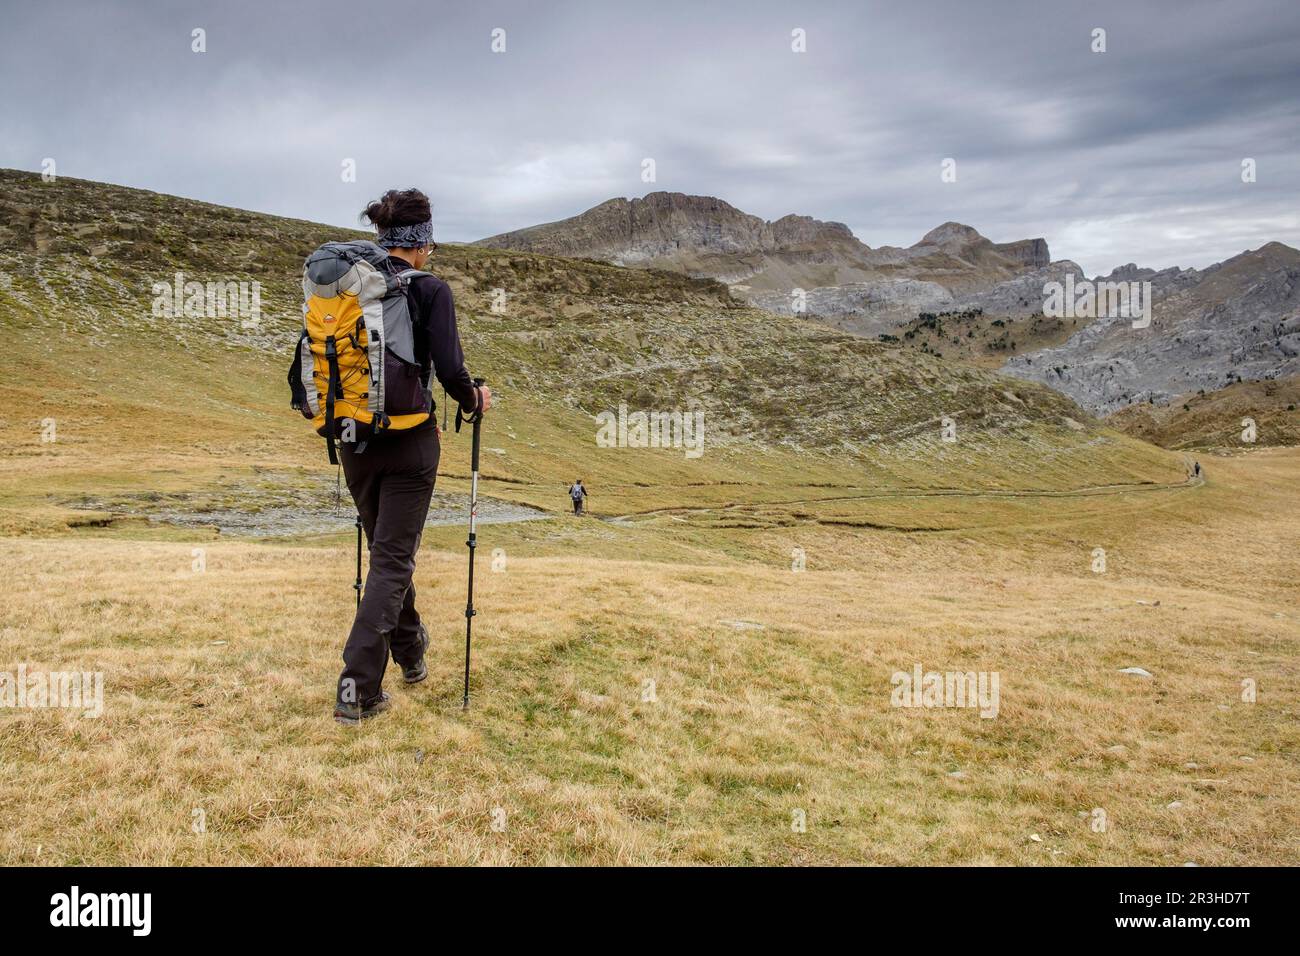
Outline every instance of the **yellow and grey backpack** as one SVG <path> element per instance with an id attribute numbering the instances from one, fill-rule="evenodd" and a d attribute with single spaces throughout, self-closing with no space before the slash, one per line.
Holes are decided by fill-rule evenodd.
<path id="1" fill-rule="evenodd" d="M 414 428 L 431 418 L 434 408 L 428 375 L 423 375 L 414 354 L 414 332 L 407 290 L 411 278 L 421 274 L 419 270 L 389 271 L 386 251 L 371 241 L 327 242 L 306 259 L 303 277 L 303 325 L 288 376 L 292 403 L 326 440 L 331 464 L 337 463 L 335 441 L 354 443 L 358 453 L 376 433 Z"/>

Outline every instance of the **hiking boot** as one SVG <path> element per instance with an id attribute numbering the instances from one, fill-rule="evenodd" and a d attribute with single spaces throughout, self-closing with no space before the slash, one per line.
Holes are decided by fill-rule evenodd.
<path id="1" fill-rule="evenodd" d="M 372 698 L 363 705 L 342 703 L 337 703 L 334 712 L 334 718 L 336 722 L 346 725 L 357 725 L 364 719 L 371 718 L 388 709 L 391 703 L 390 695 L 382 691 L 378 696 Z"/>
<path id="2" fill-rule="evenodd" d="M 421 623 L 420 628 L 420 652 L 418 660 L 410 666 L 402 665 L 403 680 L 409 685 L 419 683 L 427 678 L 427 667 L 425 661 L 425 652 L 429 645 L 429 637 L 425 628 Z"/>

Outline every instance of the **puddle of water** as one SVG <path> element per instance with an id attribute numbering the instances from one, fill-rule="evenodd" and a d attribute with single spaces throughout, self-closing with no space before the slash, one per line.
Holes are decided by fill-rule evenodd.
<path id="1" fill-rule="evenodd" d="M 354 530 L 355 508 L 345 491 L 340 502 L 336 505 L 332 485 L 327 495 L 311 496 L 298 491 L 277 491 L 271 494 L 251 492 L 241 507 L 205 501 L 200 495 L 152 493 L 103 499 L 84 497 L 63 503 L 78 510 L 106 511 L 118 516 L 143 517 L 152 522 L 195 528 L 217 528 L 220 534 L 237 537 L 272 537 L 323 534 Z M 489 524 L 548 519 L 550 514 L 534 508 L 480 495 L 478 523 Z M 468 524 L 469 495 L 434 492 L 425 526 Z"/>

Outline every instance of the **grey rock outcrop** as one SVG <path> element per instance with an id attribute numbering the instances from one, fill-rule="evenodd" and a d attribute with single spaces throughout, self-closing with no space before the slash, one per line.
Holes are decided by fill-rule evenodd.
<path id="1" fill-rule="evenodd" d="M 776 252 L 819 243 L 841 243 L 866 249 L 843 223 L 820 221 L 806 216 L 788 215 L 771 223 L 743 212 L 721 199 L 668 192 L 653 192 L 642 198 L 613 198 L 575 217 L 478 240 L 478 245 L 553 255 L 596 258 L 627 265 L 655 262 L 684 253 L 723 255 L 739 255 Z"/>
<path id="2" fill-rule="evenodd" d="M 873 280 L 806 290 L 804 312 L 811 317 L 834 320 L 832 324 L 859 334 L 872 336 L 889 331 L 923 311 L 934 311 L 950 308 L 955 298 L 946 287 L 934 282 L 901 278 Z M 761 308 L 782 314 L 794 314 L 797 295 L 793 292 L 765 292 L 753 294 L 749 301 Z"/>
<path id="3" fill-rule="evenodd" d="M 969 225 L 948 221 L 929 232 L 913 246 L 871 248 L 858 240 L 845 224 L 791 214 L 770 222 L 743 212 L 717 198 L 656 191 L 640 198 L 609 200 L 577 216 L 479 240 L 479 245 L 555 255 L 601 259 L 622 265 L 659 268 L 717 279 L 735 287 L 736 293 L 757 304 L 780 303 L 793 288 L 815 291 L 817 300 L 840 315 L 855 301 L 868 310 L 882 303 L 891 307 L 884 313 L 857 312 L 864 325 L 886 326 L 901 314 L 890 305 L 913 298 L 924 308 L 936 303 L 930 289 L 890 285 L 898 281 L 940 285 L 954 296 L 983 290 L 1013 276 L 1045 266 L 1051 261 L 1045 240 L 1038 238 L 999 244 L 990 241 Z"/>
<path id="4" fill-rule="evenodd" d="M 1036 267 L 1031 271 L 1001 282 L 986 290 L 961 297 L 958 309 L 982 309 L 987 315 L 998 315 L 1040 314 L 1043 306 L 1046 286 L 1052 282 L 1064 283 L 1069 275 L 1076 281 L 1085 278 L 1082 269 L 1071 260 L 1062 260 Z"/>
<path id="5" fill-rule="evenodd" d="M 1133 329 L 1130 318 L 1098 317 L 1062 345 L 1010 359 L 1003 371 L 1052 385 L 1094 412 L 1105 414 L 1137 402 L 1163 403 L 1182 393 L 1218 390 L 1233 381 L 1274 379 L 1300 373 L 1300 252 L 1276 241 L 1203 270 L 1144 270 L 1129 264 L 1102 278 L 1118 281 L 1148 281 L 1152 283 L 1152 319 L 1149 328 Z"/>

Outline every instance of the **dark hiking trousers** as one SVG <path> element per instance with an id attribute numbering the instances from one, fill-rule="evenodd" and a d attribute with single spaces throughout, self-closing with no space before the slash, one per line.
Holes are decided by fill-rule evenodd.
<path id="1" fill-rule="evenodd" d="M 417 664 L 422 654 L 420 618 L 415 609 L 415 589 L 412 582 L 415 561 L 434 486 L 441 448 L 435 427 L 421 427 L 406 434 L 392 433 L 370 441 L 360 455 L 347 444 L 342 445 L 341 460 L 348 487 L 361 517 L 369 548 L 369 565 L 362 598 L 343 652 L 344 667 L 338 685 L 338 702 L 364 705 L 379 695 L 389 653 L 400 667 Z"/>

